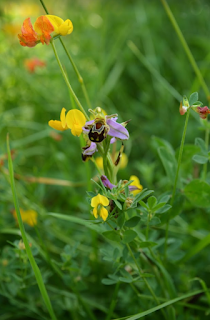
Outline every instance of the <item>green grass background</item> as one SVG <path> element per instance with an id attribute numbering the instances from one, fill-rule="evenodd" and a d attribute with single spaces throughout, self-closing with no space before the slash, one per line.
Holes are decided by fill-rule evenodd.
<path id="1" fill-rule="evenodd" d="M 38 236 L 34 229 L 26 226 L 26 230 L 39 246 L 31 246 L 40 268 L 55 311 L 59 319 L 89 319 L 87 311 L 78 297 L 77 292 L 73 292 L 74 281 L 78 282 L 77 287 L 85 302 L 95 313 L 96 319 L 105 319 L 113 290 L 112 286 L 103 286 L 100 281 L 110 272 L 111 267 L 109 262 L 103 260 L 99 249 L 107 249 L 108 244 L 99 236 L 94 242 L 90 230 L 77 224 L 56 219 L 49 216 L 48 212 L 55 212 L 86 219 L 90 217 L 89 203 L 86 198 L 87 182 L 87 166 L 82 162 L 80 141 L 68 131 L 62 132 L 62 141 L 55 141 L 51 136 L 48 121 L 52 119 L 59 119 L 61 108 L 72 109 L 70 96 L 50 46 L 38 45 L 34 48 L 21 47 L 16 34 L 8 33 L 6 26 L 10 24 L 21 27 L 24 19 L 28 18 L 25 5 L 30 2 L 18 1 L 0 1 L 0 155 L 3 159 L 6 152 L 6 134 L 10 135 L 10 146 L 14 153 L 14 172 L 23 176 L 47 177 L 81 183 L 81 187 L 64 187 L 56 185 L 33 184 L 20 180 L 16 181 L 17 193 L 20 207 L 27 209 L 32 208 L 38 212 Z M 77 66 L 83 77 L 93 108 L 100 106 L 109 114 L 118 113 L 120 122 L 131 119 L 127 127 L 130 133 L 130 138 L 125 145 L 125 152 L 129 158 L 128 166 L 119 172 L 118 179 L 129 179 L 131 174 L 137 175 L 144 187 L 155 190 L 156 197 L 168 191 L 171 186 L 157 153 L 157 145 L 169 143 L 175 152 L 179 147 L 185 119 L 179 113 L 179 105 L 182 95 L 188 96 L 195 91 L 199 92 L 199 100 L 208 105 L 205 95 L 160 1 L 155 0 L 143 1 L 80 0 L 56 2 L 46 1 L 49 12 L 65 19 L 70 18 L 74 26 L 74 32 L 63 39 Z M 18 228 L 11 213 L 14 208 L 8 175 L 1 169 L 0 178 L 0 244 L 1 248 L 0 265 L 1 276 L 0 295 L 0 319 L 48 319 L 48 317 L 31 269 L 23 252 L 18 251 Z M 210 40 L 210 6 L 208 1 L 175 1 L 168 1 L 182 31 L 207 84 L 210 82 Z M 194 209 L 187 201 L 184 213 L 174 225 L 176 232 L 172 234 L 171 256 L 179 255 L 195 245 L 196 241 L 208 234 L 209 216 L 209 209 Z M 193 257 L 190 263 L 177 270 L 176 265 L 172 263 L 168 266 L 178 291 L 184 293 L 201 286 L 188 281 L 194 277 L 200 277 L 209 285 L 210 260 L 207 248 L 200 253 L 199 258 Z M 130 287 L 124 285 L 119 291 L 115 317 L 131 315 L 152 306 L 151 301 L 137 298 Z M 88 109 L 79 84 L 72 68 L 58 40 L 55 45 L 73 88 L 84 107 Z M 191 114 L 185 143 L 193 145 L 196 137 L 205 138 L 198 115 Z M 183 179 L 196 178 L 201 170 L 201 166 L 192 162 L 187 156 L 182 166 Z M 46 67 L 37 69 L 33 75 L 27 71 L 24 65 L 24 60 L 35 57 L 46 61 Z M 55 264 L 63 272 L 68 289 L 40 253 L 41 249 L 48 253 Z M 203 310 L 194 311 L 187 309 L 184 316 L 180 305 L 177 319 L 197 319 L 204 314 Z M 37 6 L 34 15 L 30 14 L 33 23 L 44 11 L 39 1 L 29 1 Z M 138 58 L 131 49 L 132 42 L 140 52 Z M 161 312 L 147 317 L 149 319 L 161 319 Z M 91 178 L 98 173 L 90 162 Z M 8 260 L 8 266 L 4 266 L 4 259 Z M 206 307 L 206 300 L 199 305 Z M 6 159 L 3 167 L 8 168 Z"/>

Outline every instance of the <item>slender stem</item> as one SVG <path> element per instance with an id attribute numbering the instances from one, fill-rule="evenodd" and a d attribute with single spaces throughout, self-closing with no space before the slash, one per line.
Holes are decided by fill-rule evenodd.
<path id="1" fill-rule="evenodd" d="M 113 312 L 117 302 L 117 295 L 119 290 L 120 282 L 118 282 L 115 287 L 114 292 L 112 298 L 112 299 L 108 313 L 105 319 L 106 320 L 110 320 L 112 316 Z"/>
<path id="2" fill-rule="evenodd" d="M 84 81 L 75 64 L 72 58 L 65 45 L 63 41 L 59 35 L 59 40 L 63 47 L 68 57 L 77 76 L 78 80 L 81 85 L 84 96 L 86 100 L 86 102 L 89 108 L 92 108 L 88 94 L 85 86 Z M 41 3 L 47 15 L 49 13 L 43 1 L 44 0 L 40 0 Z"/>
<path id="3" fill-rule="evenodd" d="M 205 142 L 206 148 L 208 151 L 209 145 L 209 137 L 210 131 L 208 127 L 206 127 L 205 134 Z M 207 176 L 207 172 L 208 162 L 204 164 L 203 168 L 202 177 L 205 182 Z M 208 121 L 207 119 L 206 121 Z"/>
<path id="4" fill-rule="evenodd" d="M 75 64 L 73 60 L 64 43 L 62 39 L 59 36 L 59 39 L 69 59 L 76 74 L 79 82 L 81 85 L 82 90 L 85 98 L 86 100 L 86 102 L 89 108 L 92 109 L 92 106 L 87 92 L 86 87 L 84 83 L 84 81 Z"/>
<path id="5" fill-rule="evenodd" d="M 181 30 L 178 25 L 174 16 L 167 2 L 167 0 L 159 0 L 161 1 L 170 20 L 181 43 L 184 49 L 193 68 L 196 74 L 205 93 L 208 100 L 209 100 L 210 96 L 210 92 L 202 75 L 202 74 L 199 69 L 194 58 L 188 45 L 185 39 Z"/>
<path id="6" fill-rule="evenodd" d="M 12 161 L 10 148 L 9 143 L 9 134 L 7 137 L 7 143 L 8 163 L 10 176 L 10 180 L 13 198 L 19 226 L 22 238 L 25 246 L 26 252 L 35 276 L 37 284 L 39 288 L 44 301 L 49 313 L 52 320 L 57 320 L 56 316 L 52 307 L 52 305 L 46 289 L 45 285 L 43 281 L 42 275 L 38 266 L 34 258 L 29 245 L 24 226 L 21 216 L 19 206 L 16 190 L 14 178 L 14 174 L 13 165 Z"/>
<path id="7" fill-rule="evenodd" d="M 177 167 L 175 179 L 172 196 L 170 203 L 171 206 L 173 206 L 176 190 L 177 183 L 178 179 L 181 162 L 183 151 L 185 139 L 187 128 L 190 112 L 190 107 L 187 112 L 186 119 L 185 118 L 185 123 L 183 132 L 180 147 L 179 154 Z M 168 238 L 169 220 L 171 219 L 169 219 L 166 226 L 165 246 L 165 257 L 166 259 L 167 243 Z"/>
<path id="8" fill-rule="evenodd" d="M 51 44 L 57 61 L 61 71 L 64 79 L 66 83 L 68 88 L 72 95 L 75 101 L 79 108 L 83 113 L 88 120 L 89 120 L 89 118 L 80 102 L 71 86 L 69 81 L 65 72 L 58 56 L 56 48 L 54 42 L 53 38 L 51 41 Z"/>

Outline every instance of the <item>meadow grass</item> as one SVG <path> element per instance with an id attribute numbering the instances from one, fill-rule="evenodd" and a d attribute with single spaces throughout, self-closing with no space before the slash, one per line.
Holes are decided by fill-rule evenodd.
<path id="1" fill-rule="evenodd" d="M 0 319 L 99 319 L 104 320 L 119 319 L 208 319 L 210 311 L 209 276 L 210 269 L 209 246 L 210 181 L 209 166 L 209 121 L 201 119 L 192 107 L 199 101 L 208 107 L 210 76 L 208 72 L 210 60 L 209 23 L 209 1 L 200 2 L 155 0 L 147 1 L 102 1 L 55 2 L 54 1 L 0 1 L 0 36 L 0 96 L 1 100 L 0 127 L 0 239 L 1 243 L 0 260 Z M 119 122 L 130 120 L 126 127 L 131 135 L 122 148 L 120 141 L 111 148 L 108 139 L 98 146 L 98 152 L 91 161 L 83 162 L 80 155 L 86 139 L 73 136 L 69 130 L 58 132 L 48 126 L 48 120 L 59 118 L 62 107 L 68 110 L 78 108 L 86 115 L 86 120 L 91 115 L 88 110 L 101 106 L 110 115 L 117 113 Z M 53 40 L 49 46 L 39 44 L 32 48 L 20 46 L 17 36 L 25 19 L 30 16 L 33 23 L 38 16 L 46 14 L 43 5 L 49 13 L 72 21 L 74 26 L 73 34 Z M 110 200 L 109 214 L 106 222 L 99 216 L 96 220 L 92 213 L 92 200 L 99 192 Z M 133 174 L 140 179 L 143 190 L 134 197 L 129 190 L 129 184 L 120 185 L 120 181 L 128 180 Z M 103 170 L 97 164 L 96 160 L 100 152 L 104 159 L 104 170 L 118 189 L 109 190 L 100 179 Z M 128 164 L 117 173 L 112 160 L 121 148 L 128 158 Z M 44 62 L 31 73 L 26 66 L 26 59 L 38 58 Z M 21 217 L 19 209 L 36 211 L 35 223 Z M 180 115 L 178 107 L 186 94 L 190 107 L 185 115 Z"/>

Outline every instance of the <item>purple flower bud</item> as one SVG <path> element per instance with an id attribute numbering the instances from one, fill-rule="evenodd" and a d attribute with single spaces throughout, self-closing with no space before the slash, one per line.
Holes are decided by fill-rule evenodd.
<path id="1" fill-rule="evenodd" d="M 104 186 L 111 190 L 117 186 L 115 185 L 113 185 L 105 175 L 102 175 L 101 178 L 101 180 Z"/>

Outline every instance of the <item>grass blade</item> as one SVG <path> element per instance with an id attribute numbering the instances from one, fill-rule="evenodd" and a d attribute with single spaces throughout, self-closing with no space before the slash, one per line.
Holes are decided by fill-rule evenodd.
<path id="1" fill-rule="evenodd" d="M 26 235 L 25 229 L 22 220 L 19 208 L 18 200 L 15 186 L 14 175 L 13 166 L 10 149 L 9 142 L 9 135 L 7 135 L 7 145 L 8 161 L 10 180 L 13 197 L 14 204 L 17 215 L 18 222 L 20 230 L 25 247 L 30 263 L 35 275 L 37 283 L 44 301 L 52 320 L 57 320 L 57 319 L 52 308 L 52 306 L 47 292 L 43 281 L 41 273 L 36 263 L 31 251 Z"/>
<path id="2" fill-rule="evenodd" d="M 122 319 L 131 320 L 136 320 L 141 318 L 154 312 L 166 307 L 175 303 L 179 301 L 190 297 L 204 292 L 204 290 L 199 290 L 197 291 L 185 294 L 179 297 L 168 301 L 159 305 L 148 310 L 137 314 L 130 317 L 126 317 L 115 319 L 116 320 L 124 320 Z"/>

